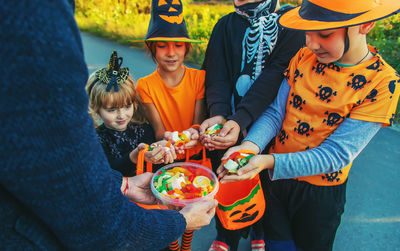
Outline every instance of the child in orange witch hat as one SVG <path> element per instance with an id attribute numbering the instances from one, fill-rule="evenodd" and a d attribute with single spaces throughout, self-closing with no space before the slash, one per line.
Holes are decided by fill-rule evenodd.
<path id="1" fill-rule="evenodd" d="M 176 131 L 180 132 L 189 131 L 190 135 L 190 141 L 182 146 L 174 146 L 179 154 L 178 159 L 185 158 L 184 151 L 189 151 L 189 156 L 199 153 L 201 148 L 198 143 L 199 134 L 197 129 L 192 127 L 192 125 L 199 124 L 204 120 L 206 114 L 204 96 L 204 87 L 205 71 L 194 69 L 187 67 L 183 64 L 185 57 L 189 52 L 191 48 L 191 43 L 201 43 L 202 41 L 190 39 L 188 35 L 182 11 L 183 8 L 181 0 L 152 0 L 151 18 L 145 39 L 139 40 L 132 40 L 132 42 L 137 42 L 144 41 L 150 50 L 153 60 L 157 63 L 157 68 L 155 72 L 145 77 L 138 80 L 136 88 L 142 100 L 146 117 L 155 131 L 156 139 L 160 140 L 164 138 L 172 140 L 172 132 Z M 186 231 L 182 239 L 182 245 L 181 250 L 190 250 L 193 231 Z M 178 241 L 170 245 L 171 250 L 179 249 Z"/>
<path id="2" fill-rule="evenodd" d="M 204 119 L 206 114 L 204 96 L 204 85 L 205 71 L 186 67 L 183 63 L 185 57 L 189 52 L 191 48 L 191 43 L 201 43 L 202 41 L 190 39 L 188 35 L 185 22 L 182 12 L 183 7 L 180 0 L 152 0 L 152 13 L 147 34 L 145 39 L 130 41 L 135 42 L 144 41 L 150 51 L 152 58 L 157 63 L 157 68 L 155 72 L 145 77 L 138 80 L 136 88 L 141 97 L 145 110 L 145 115 L 154 129 L 157 141 L 163 138 L 170 138 L 170 132 L 177 131 L 181 132 L 187 129 L 191 134 L 191 141 L 178 149 L 180 154 L 183 149 L 191 148 L 197 145 L 198 131 L 190 126 L 196 124 L 200 124 Z M 199 150 L 192 150 L 198 153 Z M 178 159 L 183 157 L 178 155 Z"/>
<path id="3" fill-rule="evenodd" d="M 263 170 L 268 170 L 270 178 L 266 195 L 265 233 L 267 250 L 331 250 L 344 208 L 347 179 L 352 162 L 379 130 L 383 126 L 392 125 L 400 93 L 400 75 L 385 62 L 375 49 L 367 44 L 366 35 L 373 28 L 375 21 L 400 12 L 400 0 L 304 0 L 301 6 L 282 15 L 279 21 L 280 25 L 290 29 L 306 31 L 306 48 L 302 48 L 291 61 L 275 101 L 264 113 L 252 127 L 241 145 L 228 150 L 223 158 L 240 149 L 249 149 L 260 153 L 269 141 L 274 138 L 274 144 L 269 154 L 253 156 L 247 165 L 238 171 L 238 175 L 227 175 L 222 166 L 217 169 L 222 183 L 227 182 L 250 179 Z"/>

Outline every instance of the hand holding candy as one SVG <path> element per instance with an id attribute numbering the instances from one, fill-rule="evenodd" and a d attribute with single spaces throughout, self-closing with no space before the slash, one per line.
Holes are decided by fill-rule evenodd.
<path id="1" fill-rule="evenodd" d="M 256 153 L 250 150 L 240 150 L 236 152 L 234 152 L 226 159 L 221 162 L 228 173 L 229 174 L 237 174 L 238 170 L 248 164 L 249 161 Z"/>
<path id="2" fill-rule="evenodd" d="M 200 140 L 203 145 L 207 148 L 211 150 L 215 150 L 210 148 L 212 148 L 212 146 L 210 143 L 210 137 L 206 134 L 204 133 L 208 130 L 207 129 L 216 124 L 222 124 L 225 119 L 223 116 L 216 116 L 212 117 L 203 121 L 199 128 L 200 136 Z"/>
<path id="3" fill-rule="evenodd" d="M 274 167 L 274 163 L 275 163 L 273 155 L 269 154 L 265 154 L 267 155 L 258 155 L 251 157 L 247 165 L 242 168 L 238 170 L 237 175 L 227 175 L 227 171 L 225 169 L 222 164 L 219 168 L 218 167 L 217 173 L 219 173 L 218 177 L 221 178 L 219 183 L 225 183 L 243 180 L 248 180 L 252 179 L 263 170 L 266 169 L 273 169 Z"/>
<path id="4" fill-rule="evenodd" d="M 244 141 L 241 145 L 235 146 L 230 148 L 226 151 L 224 155 L 221 159 L 221 164 L 218 168 L 216 172 L 219 178 L 221 178 L 228 174 L 228 173 L 223 164 L 223 163 L 228 161 L 229 157 L 230 156 L 234 153 L 240 151 L 247 150 L 245 149 L 250 150 L 254 152 L 254 154 L 256 154 L 260 152 L 260 150 L 257 145 L 249 141 Z"/>
<path id="5" fill-rule="evenodd" d="M 236 121 L 230 120 L 225 123 L 224 123 L 222 129 L 221 127 L 219 133 L 214 136 L 210 137 L 210 144 L 212 145 L 213 149 L 225 149 L 231 146 L 235 145 L 238 139 L 240 131 L 240 125 L 235 122 Z"/>
<path id="6" fill-rule="evenodd" d="M 199 133 L 197 129 L 193 128 L 188 129 L 181 132 L 176 131 L 172 132 L 166 131 L 164 134 L 164 139 L 170 142 L 174 147 L 177 153 L 182 154 L 184 154 L 186 149 L 188 149 L 192 148 L 197 145 L 199 137 Z"/>
<path id="7" fill-rule="evenodd" d="M 166 164 L 171 163 L 176 159 L 176 154 L 174 148 L 170 146 L 167 146 L 167 141 L 163 140 L 152 144 L 149 147 L 149 151 L 148 151 L 144 154 L 145 160 L 146 161 L 154 164 L 158 164 L 162 163 Z"/>
<path id="8" fill-rule="evenodd" d="M 199 136 L 199 132 L 198 127 L 193 127 L 186 130 L 187 131 L 190 133 L 190 141 L 185 144 L 184 145 L 184 149 L 189 149 L 194 147 L 198 144 Z"/>

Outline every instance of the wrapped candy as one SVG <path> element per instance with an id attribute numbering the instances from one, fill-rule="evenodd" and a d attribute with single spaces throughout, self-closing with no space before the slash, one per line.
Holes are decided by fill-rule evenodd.
<path id="1" fill-rule="evenodd" d="M 244 149 L 233 153 L 225 160 L 222 163 L 224 167 L 230 175 L 231 174 L 236 174 L 238 170 L 248 164 L 249 160 L 256 154 L 254 151 L 248 150 L 244 150 Z"/>
<path id="2" fill-rule="evenodd" d="M 172 135 L 172 141 L 176 143 L 173 144 L 178 147 L 179 147 L 189 142 L 190 142 L 191 134 L 189 131 L 185 130 L 186 131 L 180 132 L 176 131 L 172 132 L 171 137 Z"/>
<path id="3" fill-rule="evenodd" d="M 225 123 L 225 119 L 222 123 L 223 124 L 215 124 L 209 127 L 205 132 L 205 134 L 209 136 L 209 137 L 218 136 L 219 136 L 219 134 Z"/>
<path id="4" fill-rule="evenodd" d="M 187 199 L 200 198 L 206 196 L 214 190 L 215 184 L 210 178 L 206 176 L 207 174 L 195 169 L 191 167 L 184 167 L 177 166 L 168 170 L 162 169 L 159 174 L 155 177 L 153 183 L 154 187 L 158 192 L 167 196 L 174 199 Z"/>

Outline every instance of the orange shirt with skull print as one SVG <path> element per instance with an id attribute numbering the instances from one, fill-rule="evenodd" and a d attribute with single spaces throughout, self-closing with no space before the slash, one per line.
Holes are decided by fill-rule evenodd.
<path id="1" fill-rule="evenodd" d="M 375 54 L 372 59 L 354 66 L 343 67 L 335 63 L 325 64 L 318 62 L 314 53 L 307 48 L 302 48 L 292 60 L 285 74 L 291 88 L 286 106 L 286 114 L 279 134 L 275 139 L 275 143 L 271 149 L 272 153 L 289 153 L 303 151 L 319 146 L 340 124 L 347 117 L 359 120 L 382 123 L 385 127 L 393 122 L 394 116 L 400 93 L 400 78 L 398 73 L 384 61 L 373 47 L 368 48 Z M 343 169 L 333 173 L 295 178 L 316 185 L 324 186 L 339 185 L 346 181 L 351 165 L 351 163 Z"/>

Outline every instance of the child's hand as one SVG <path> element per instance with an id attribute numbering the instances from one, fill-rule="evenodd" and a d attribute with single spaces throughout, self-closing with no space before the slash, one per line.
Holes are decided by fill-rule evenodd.
<path id="1" fill-rule="evenodd" d="M 210 142 L 211 142 L 209 136 L 205 134 L 206 129 L 216 124 L 222 124 L 225 119 L 223 116 L 215 116 L 208 119 L 204 120 L 199 129 L 199 138 L 202 144 L 207 148 L 211 150 L 215 150 L 214 149 Z"/>
<path id="2" fill-rule="evenodd" d="M 221 159 L 221 161 L 228 159 L 231 154 L 240 150 L 241 150 L 245 149 L 255 151 L 253 152 L 258 153 L 260 152 L 260 150 L 257 145 L 249 141 L 244 141 L 241 145 L 235 146 L 228 149 L 225 153 Z M 217 174 L 219 179 L 220 179 L 226 176 L 227 174 L 227 172 L 224 167 L 222 162 L 216 171 Z M 229 175 L 232 176 L 238 176 L 236 175 Z M 255 157 L 254 155 L 253 159 Z M 247 163 L 246 167 L 248 165 Z"/>
<path id="3" fill-rule="evenodd" d="M 183 145 L 184 150 L 185 149 L 189 149 L 194 147 L 198 144 L 199 138 L 199 132 L 197 128 L 190 128 L 185 131 L 189 131 L 191 136 L 190 137 L 190 141 L 187 143 Z"/>
<path id="4" fill-rule="evenodd" d="M 165 131 L 164 134 L 163 139 L 166 141 L 171 141 L 172 143 L 172 132 L 168 131 Z"/>
<path id="5" fill-rule="evenodd" d="M 166 154 L 164 156 L 164 164 L 166 164 L 173 163 L 174 161 L 177 157 L 174 146 L 169 142 L 164 140 L 163 141 L 159 141 L 159 143 L 163 146 L 166 151 Z"/>
<path id="6" fill-rule="evenodd" d="M 226 171 L 222 165 L 218 168 L 217 173 L 219 173 L 218 177 L 221 178 L 220 181 L 221 183 L 225 183 L 243 180 L 248 180 L 252 179 L 263 170 L 266 169 L 273 169 L 274 167 L 274 159 L 273 155 L 269 154 L 265 155 L 258 155 L 251 157 L 247 165 L 239 169 L 237 175 L 227 175 Z"/>
<path id="7" fill-rule="evenodd" d="M 167 141 L 163 140 L 155 143 L 151 144 L 152 150 L 144 153 L 145 161 L 155 164 L 159 164 L 162 163 L 166 164 L 171 163 L 176 159 L 176 155 L 174 150 L 173 147 L 166 147 Z"/>
<path id="8" fill-rule="evenodd" d="M 240 127 L 238 123 L 232 120 L 228 120 L 223 126 L 219 134 L 219 136 L 215 136 L 210 138 L 208 144 L 210 145 L 209 149 L 211 150 L 218 149 L 225 149 L 231 146 L 235 145 L 238 139 L 240 131 Z"/>
<path id="9" fill-rule="evenodd" d="M 174 161 L 177 157 L 174 146 L 169 142 L 165 140 L 162 140 L 155 143 L 160 145 L 164 148 L 165 152 L 164 157 L 162 163 L 166 164 L 173 163 Z"/>

